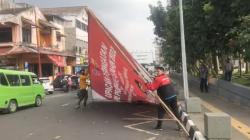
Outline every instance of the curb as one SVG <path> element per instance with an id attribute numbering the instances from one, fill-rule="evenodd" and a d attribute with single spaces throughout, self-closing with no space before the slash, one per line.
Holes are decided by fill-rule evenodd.
<path id="1" fill-rule="evenodd" d="M 188 132 L 189 132 L 189 137 L 190 135 L 191 140 L 206 140 L 206 139 L 198 128 L 194 123 L 189 116 L 183 109 L 180 105 L 178 108 L 179 115 L 181 116 L 180 120 L 183 124 Z"/>

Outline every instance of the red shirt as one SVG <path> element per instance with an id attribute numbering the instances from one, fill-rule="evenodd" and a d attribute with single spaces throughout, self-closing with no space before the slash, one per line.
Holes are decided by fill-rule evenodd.
<path id="1" fill-rule="evenodd" d="M 151 90 L 152 91 L 156 90 L 157 89 L 162 86 L 171 84 L 172 81 L 171 80 L 168 75 L 164 74 L 162 74 L 156 77 L 155 78 L 153 82 L 151 83 L 147 83 L 146 85 L 147 89 Z"/>

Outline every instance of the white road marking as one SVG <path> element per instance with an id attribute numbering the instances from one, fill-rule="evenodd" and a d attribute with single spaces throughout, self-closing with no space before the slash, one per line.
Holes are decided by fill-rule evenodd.
<path id="1" fill-rule="evenodd" d="M 62 137 L 60 136 L 55 136 L 54 139 L 60 139 Z"/>
<path id="2" fill-rule="evenodd" d="M 147 122 L 142 122 L 129 125 L 124 126 L 124 127 L 137 131 L 142 132 L 153 135 L 158 136 L 159 134 L 158 133 L 154 133 L 149 131 L 137 128 L 133 127 L 135 126 L 148 123 L 151 123 L 153 121 L 145 121 Z"/>
<path id="3" fill-rule="evenodd" d="M 63 104 L 61 105 L 62 107 L 69 106 L 69 103 L 65 103 L 67 104 Z"/>
<path id="4" fill-rule="evenodd" d="M 142 121 L 144 122 L 136 123 L 124 126 L 125 127 L 131 129 L 135 131 L 143 132 L 149 134 L 157 136 L 160 135 L 158 133 L 154 133 L 149 131 L 137 128 L 133 127 L 139 125 L 154 122 L 152 121 Z M 156 118 L 151 116 L 145 115 L 142 113 L 147 113 L 151 111 L 145 111 L 143 112 L 133 113 L 133 115 L 140 117 L 145 117 L 145 119 L 158 119 Z"/>
<path id="5" fill-rule="evenodd" d="M 146 139 L 147 140 L 155 140 L 156 138 L 157 137 L 153 137 Z"/>

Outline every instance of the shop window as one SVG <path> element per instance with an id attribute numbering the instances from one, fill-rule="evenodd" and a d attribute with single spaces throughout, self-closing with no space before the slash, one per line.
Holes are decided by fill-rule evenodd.
<path id="1" fill-rule="evenodd" d="M 22 86 L 30 86 L 31 84 L 30 77 L 27 75 L 22 75 L 20 76 L 21 80 Z"/>
<path id="2" fill-rule="evenodd" d="M 18 75 L 6 75 L 9 82 L 10 86 L 20 86 L 20 80 Z"/>
<path id="3" fill-rule="evenodd" d="M 12 42 L 12 29 L 10 28 L 0 28 L 0 43 L 11 42 Z"/>
<path id="4" fill-rule="evenodd" d="M 60 32 L 56 32 L 56 36 L 57 42 L 61 42 L 61 37 Z"/>
<path id="5" fill-rule="evenodd" d="M 79 54 L 83 53 L 82 52 L 82 48 L 80 46 L 79 48 Z"/>
<path id="6" fill-rule="evenodd" d="M 22 30 L 23 42 L 27 43 L 31 43 L 31 29 L 29 28 L 22 28 Z"/>
<path id="7" fill-rule="evenodd" d="M 80 29 L 81 29 L 81 22 L 78 20 L 76 20 L 76 27 Z"/>
<path id="8" fill-rule="evenodd" d="M 87 33 L 88 29 L 86 28 L 88 28 L 86 24 L 81 22 L 82 21 L 76 20 L 76 27 L 82 30 L 82 31 L 86 31 Z"/>
<path id="9" fill-rule="evenodd" d="M 8 86 L 8 83 L 3 73 L 0 73 L 0 86 Z"/>
<path id="10" fill-rule="evenodd" d="M 82 23 L 82 30 L 87 32 L 87 25 L 84 23 Z"/>
<path id="11" fill-rule="evenodd" d="M 78 50 L 77 46 L 74 46 L 74 52 L 78 53 L 77 52 Z"/>

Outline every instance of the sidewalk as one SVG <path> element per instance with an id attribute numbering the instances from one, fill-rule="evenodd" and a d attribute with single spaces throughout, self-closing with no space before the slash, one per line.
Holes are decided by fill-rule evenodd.
<path id="1" fill-rule="evenodd" d="M 190 97 L 199 97 L 202 101 L 202 112 L 200 113 L 189 113 L 189 114 L 191 118 L 195 123 L 201 132 L 204 134 L 204 113 L 207 112 L 224 112 L 228 114 L 232 117 L 231 121 L 232 131 L 232 140 L 250 140 L 250 110 L 249 108 L 245 108 L 241 106 L 232 103 L 212 93 L 201 93 L 198 89 L 198 84 L 196 89 L 192 88 L 190 88 Z M 183 88 L 179 86 L 178 87 L 180 96 L 182 93 L 183 95 Z"/>

